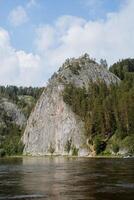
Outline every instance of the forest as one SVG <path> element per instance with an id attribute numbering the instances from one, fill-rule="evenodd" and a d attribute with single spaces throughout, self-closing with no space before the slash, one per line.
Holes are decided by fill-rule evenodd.
<path id="1" fill-rule="evenodd" d="M 110 72 L 111 72 L 118 76 L 122 81 L 118 84 L 111 84 L 109 87 L 105 82 L 97 80 L 99 82 L 90 83 L 87 91 L 85 87 L 81 88 L 76 87 L 72 84 L 68 84 L 65 88 L 63 92 L 63 98 L 64 102 L 71 106 L 72 110 L 83 120 L 85 127 L 85 133 L 84 133 L 89 140 L 90 145 L 92 144 L 97 155 L 98 154 L 111 154 L 111 152 L 116 154 L 121 150 L 125 151 L 130 154 L 134 154 L 134 59 L 126 59 L 118 62 L 113 65 L 109 68 Z"/>
<path id="2" fill-rule="evenodd" d="M 43 90 L 43 88 L 22 87 L 10 86 L 0 86 L 0 156 L 5 156 L 5 155 L 9 156 L 14 155 L 18 155 L 22 154 L 23 149 L 23 145 L 21 141 L 21 138 L 23 134 L 25 128 L 26 122 L 30 114 Z M 21 121 L 21 117 L 24 116 L 25 122 L 22 121 L 21 124 L 17 124 L 15 119 L 16 115 L 18 115 Z M 8 107 L 8 110 L 5 108 Z"/>

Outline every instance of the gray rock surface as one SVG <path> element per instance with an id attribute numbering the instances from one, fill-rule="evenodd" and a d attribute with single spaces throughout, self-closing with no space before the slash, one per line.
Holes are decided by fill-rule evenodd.
<path id="1" fill-rule="evenodd" d="M 96 82 L 103 79 L 107 84 L 119 82 L 119 79 L 102 66 L 97 64 L 95 61 L 91 60 L 87 54 L 77 59 L 67 59 L 58 72 L 53 75 L 49 81 L 48 85 L 45 89 L 37 103 L 27 122 L 27 125 L 22 139 L 25 146 L 24 150 L 24 154 L 37 155 L 48 155 L 52 152 L 57 155 L 63 155 L 67 154 L 65 150 L 65 146 L 70 139 L 72 141 L 71 145 L 78 149 L 78 156 L 86 156 L 90 153 L 86 144 L 86 139 L 84 135 L 84 124 L 76 114 L 72 112 L 70 107 L 64 103 L 62 96 L 62 92 L 66 84 L 71 83 L 77 87 L 81 87 L 85 86 L 87 88 L 90 81 Z"/>
<path id="2" fill-rule="evenodd" d="M 1 98 L 0 103 L 0 108 L 2 108 L 3 109 L 7 116 L 11 118 L 12 122 L 20 126 L 21 127 L 25 125 L 26 123 L 26 118 L 22 112 L 17 106 L 17 105 L 9 101 L 9 99 L 3 98 Z M 2 121 L 1 117 L 0 120 L 1 124 L 5 122 L 3 121 Z"/>

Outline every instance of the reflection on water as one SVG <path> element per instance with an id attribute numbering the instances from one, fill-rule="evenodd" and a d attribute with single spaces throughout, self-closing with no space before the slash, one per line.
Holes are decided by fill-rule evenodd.
<path id="1" fill-rule="evenodd" d="M 58 200 L 114 200 L 116 199 L 121 200 L 129 200 L 134 199 L 134 159 L 105 159 L 77 158 L 63 158 L 59 157 L 53 158 L 40 158 L 36 157 L 32 158 L 24 157 L 26 158 L 20 158 L 0 159 L 0 199 L 27 199 L 25 200 L 32 199 L 39 200 L 43 199 Z"/>

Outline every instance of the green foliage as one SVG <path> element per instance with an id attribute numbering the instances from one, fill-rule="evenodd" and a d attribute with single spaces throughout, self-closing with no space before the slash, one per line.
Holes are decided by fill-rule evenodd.
<path id="1" fill-rule="evenodd" d="M 19 96 L 17 104 L 18 106 L 21 110 L 25 116 L 27 118 L 28 118 L 32 110 L 33 109 L 36 102 L 36 98 L 35 100 L 34 97 L 30 96 L 25 96 L 27 95 L 23 96 Z"/>
<path id="2" fill-rule="evenodd" d="M 71 70 L 73 74 L 78 75 L 79 75 L 81 68 L 79 65 L 80 64 L 76 62 L 68 66 L 70 70 Z"/>
<path id="3" fill-rule="evenodd" d="M 109 70 L 116 75 L 122 80 L 124 80 L 128 74 L 134 72 L 134 59 L 132 59 L 128 58 L 130 59 L 125 59 L 121 61 L 119 61 L 111 66 Z"/>
<path id="4" fill-rule="evenodd" d="M 122 144 L 123 148 L 128 149 L 129 149 L 129 153 L 132 154 L 134 154 L 134 134 L 130 136 L 128 136 L 125 138 L 124 139 L 122 142 Z"/>
<path id="5" fill-rule="evenodd" d="M 74 145 L 73 144 L 71 150 L 72 148 L 72 156 L 78 156 L 79 149 Z"/>
<path id="6" fill-rule="evenodd" d="M 113 101 L 110 95 L 110 91 L 111 89 L 107 87 L 105 83 L 101 82 L 99 84 L 97 83 L 91 83 L 89 86 L 88 92 L 84 87 L 82 88 L 76 88 L 74 85 L 70 84 L 65 87 L 63 94 L 63 99 L 65 103 L 69 104 L 74 112 L 81 117 L 81 118 L 85 123 L 85 133 L 88 137 L 90 135 L 94 136 L 98 134 L 98 133 L 104 135 L 112 134 L 114 131 L 116 127 L 115 122 L 115 117 L 113 113 L 113 106 L 110 104 L 113 104 Z"/>
<path id="7" fill-rule="evenodd" d="M 110 151 L 106 149 L 105 151 L 104 149 L 104 151 L 100 153 L 100 155 L 105 156 L 111 156 L 111 152 Z"/>
<path id="8" fill-rule="evenodd" d="M 100 65 L 107 69 L 108 67 L 108 65 L 106 59 L 101 59 L 100 61 Z"/>
<path id="9" fill-rule="evenodd" d="M 67 140 L 65 147 L 65 150 L 69 155 L 70 149 L 71 151 L 72 139 L 68 139 L 70 140 Z"/>
<path id="10" fill-rule="evenodd" d="M 23 150 L 23 145 L 21 141 L 20 140 L 20 139 L 22 135 L 22 131 L 19 126 L 16 125 L 12 123 L 10 123 L 9 125 L 8 123 L 7 131 L 5 128 L 5 134 L 3 138 L 3 140 L 1 140 L 0 149 L 3 149 L 5 155 L 21 155 Z"/>
<path id="11" fill-rule="evenodd" d="M 116 142 L 112 144 L 112 149 L 114 153 L 118 153 L 120 148 L 118 143 Z"/>
<path id="12" fill-rule="evenodd" d="M 127 59 L 113 65 L 110 70 L 120 77 L 123 81 L 119 84 L 112 84 L 108 86 L 103 82 L 98 80 L 98 82 L 94 83 L 90 83 L 88 89 L 75 87 L 72 83 L 66 86 L 63 92 L 63 99 L 65 103 L 69 105 L 76 114 L 80 116 L 83 121 L 85 125 L 85 134 L 88 138 L 90 137 L 95 144 L 95 149 L 97 154 L 103 152 L 105 149 L 108 141 L 112 135 L 116 134 L 118 139 L 122 140 L 129 136 L 129 137 L 134 135 L 134 122 L 133 124 L 134 116 L 134 59 Z M 117 152 L 119 149 L 119 145 L 115 144 L 114 143 L 113 148 L 114 152 Z M 97 137 L 101 135 L 103 139 Z"/>
<path id="13" fill-rule="evenodd" d="M 5 86 L 0 86 L 0 156 L 9 155 L 18 155 L 22 154 L 23 149 L 23 145 L 21 141 L 20 142 L 23 133 L 24 127 L 21 127 L 17 125 L 13 119 L 14 118 L 10 116 L 4 108 L 3 104 L 2 103 L 2 99 L 5 98 L 7 102 L 11 102 L 15 104 L 19 107 L 21 111 L 25 116 L 27 118 L 28 118 L 30 113 L 33 108 L 43 89 L 43 88 L 22 87 L 11 86 L 3 87 Z"/>
<path id="14" fill-rule="evenodd" d="M 94 138 L 94 148 L 97 155 L 104 151 L 106 147 L 106 141 L 105 143 L 100 135 L 96 135 Z"/>
<path id="15" fill-rule="evenodd" d="M 8 86 L 0 86 L 0 98 L 5 98 L 14 103 L 20 108 L 26 117 L 27 118 L 28 118 L 30 113 L 34 106 L 37 100 L 41 94 L 43 90 L 43 88 L 37 88 L 39 87 L 34 88 L 30 87 L 24 87 Z M 1 118 L 1 114 L 0 116 Z"/>
<path id="16" fill-rule="evenodd" d="M 72 143 L 72 138 L 68 140 L 67 141 L 65 147 L 65 151 L 69 154 L 71 150 L 72 156 L 78 156 L 79 149 L 73 144 Z"/>
<path id="17" fill-rule="evenodd" d="M 0 157 L 4 157 L 5 155 L 6 154 L 4 149 L 0 149 Z"/>
<path id="18" fill-rule="evenodd" d="M 43 90 L 43 88 L 34 87 L 36 88 L 29 87 L 25 87 L 9 86 L 0 86 L 0 97 L 2 97 L 11 98 L 9 99 L 14 101 L 14 102 L 18 100 L 18 96 L 23 95 L 23 96 L 27 95 L 25 96 L 31 96 L 35 98 L 33 99 L 38 99 Z"/>

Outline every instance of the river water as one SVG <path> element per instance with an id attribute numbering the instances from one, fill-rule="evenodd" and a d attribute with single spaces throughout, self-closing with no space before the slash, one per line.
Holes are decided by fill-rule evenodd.
<path id="1" fill-rule="evenodd" d="M 60 157 L 50 158 L 42 158 L 35 157 L 31 158 L 28 157 L 24 158 L 16 158 L 0 159 L 0 199 L 6 200 L 10 199 L 27 200 L 41 200 L 45 199 L 50 200 L 134 200 L 134 159 L 109 159 L 99 158 L 95 159 L 91 158 L 64 158 Z"/>

